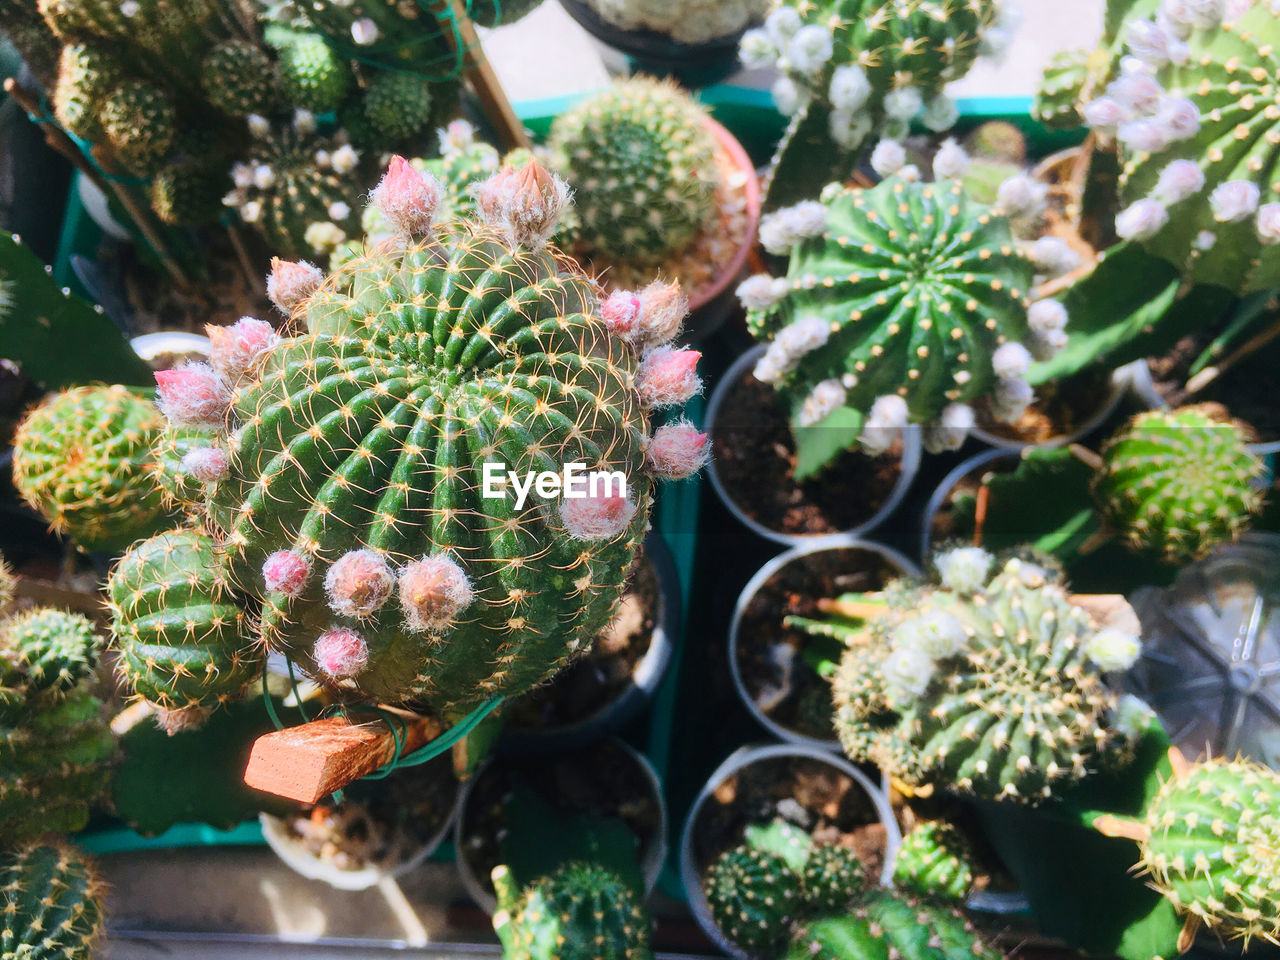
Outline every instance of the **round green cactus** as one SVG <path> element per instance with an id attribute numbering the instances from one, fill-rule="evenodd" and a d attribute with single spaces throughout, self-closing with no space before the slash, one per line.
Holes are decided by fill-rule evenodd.
<path id="1" fill-rule="evenodd" d="M 746 844 L 724 851 L 708 870 L 703 886 L 715 923 L 728 939 L 744 949 L 769 949 L 783 942 L 788 934 L 791 922 L 801 905 L 801 879 L 780 855 L 754 848 Z"/>
<path id="2" fill-rule="evenodd" d="M 56 83 L 52 98 L 55 117 L 62 126 L 79 137 L 92 139 L 100 133 L 98 113 L 102 100 L 121 80 L 122 72 L 115 60 L 105 51 L 95 46 L 81 43 L 63 45 L 60 53 Z"/>
<path id="3" fill-rule="evenodd" d="M 504 946 L 504 960 L 652 960 L 650 941 L 652 923 L 638 896 L 615 872 L 591 863 L 569 863 L 548 876 L 539 879 L 522 892 L 517 890 L 507 866 L 496 867 L 492 876 L 498 899 L 498 908 L 492 923 Z"/>
<path id="4" fill-rule="evenodd" d="M 431 83 L 429 79 L 417 73 L 394 71 L 381 71 L 373 77 L 364 95 L 363 104 L 364 115 L 374 136 L 388 144 L 399 144 L 422 132 L 427 127 L 432 115 Z"/>
<path id="5" fill-rule="evenodd" d="M 141 80 L 126 80 L 113 89 L 101 103 L 98 115 L 102 130 L 113 151 L 113 155 L 127 172 L 139 175 L 150 174 L 161 166 L 174 143 L 177 115 L 173 103 L 166 92 L 155 84 Z"/>
<path id="6" fill-rule="evenodd" d="M 199 426 L 171 427 L 163 431 L 153 447 L 150 471 L 153 481 L 161 492 L 166 508 L 189 514 L 202 514 L 207 494 L 207 484 L 184 469 L 183 464 L 192 451 L 210 448 L 218 443 L 218 434 L 209 428 Z"/>
<path id="7" fill-rule="evenodd" d="M 962 900 L 969 892 L 973 884 L 974 872 L 968 846 L 954 826 L 944 821 L 924 821 L 918 823 L 904 836 L 894 865 L 893 884 L 905 891 L 946 900 Z"/>
<path id="8" fill-rule="evenodd" d="M 318 33 L 291 33 L 280 46 L 278 64 L 279 78 L 284 99 L 293 106 L 321 113 L 334 110 L 344 101 L 353 79 L 349 66 Z"/>
<path id="9" fill-rule="evenodd" d="M 153 177 L 149 189 L 149 198 L 153 209 L 162 221 L 171 225 L 202 225 L 218 219 L 223 211 L 222 199 L 230 184 L 225 171 L 215 169 L 204 163 L 182 161 L 167 165 Z"/>
<path id="10" fill-rule="evenodd" d="M 1214 407 L 1205 405 L 1147 412 L 1134 417 L 1103 449 L 1103 465 L 1094 480 L 1094 495 L 1109 522 L 1134 549 L 1154 551 L 1172 563 L 1205 556 L 1216 544 L 1235 540 L 1262 506 L 1264 496 L 1254 483 L 1264 472 L 1264 463 L 1247 449 L 1244 431 Z"/>
<path id="11" fill-rule="evenodd" d="M 801 873 L 801 887 L 805 906 L 812 913 L 824 913 L 844 910 L 859 896 L 867 882 L 865 870 L 861 861 L 851 849 L 835 844 L 816 844 L 809 853 Z"/>
<path id="12" fill-rule="evenodd" d="M 82 615 L 49 608 L 36 608 L 11 617 L 0 624 L 0 649 L 23 674 L 28 689 L 34 692 L 66 693 L 93 675 L 97 668 L 102 650 L 102 642 L 91 622 Z"/>
<path id="13" fill-rule="evenodd" d="M 641 77 L 620 81 L 557 118 L 549 139 L 557 167 L 578 193 L 582 243 L 594 254 L 636 264 L 657 264 L 690 243 L 713 210 L 716 185 L 715 144 L 703 110 L 672 84 Z"/>
<path id="14" fill-rule="evenodd" d="M 853 911 L 810 922 L 798 930 L 786 955 L 786 960 L 865 960 L 869 958 L 898 958 L 907 960 L 1000 960 L 1000 952 L 985 945 L 968 921 L 956 911 L 886 891 L 872 890 Z"/>
<path id="15" fill-rule="evenodd" d="M 23 847 L 0 854 L 0 911 L 5 919 L 0 928 L 0 957 L 13 960 L 90 960 L 104 923 L 102 899 L 103 886 L 91 864 L 78 850 L 66 844 L 43 844 Z"/>
<path id="16" fill-rule="evenodd" d="M 1080 128 L 1085 122 L 1081 110 L 1083 98 L 1091 76 L 1091 52 L 1083 49 L 1062 50 L 1053 56 L 1046 67 L 1037 89 L 1031 113 L 1035 120 L 1050 129 L 1071 130 Z"/>
<path id="17" fill-rule="evenodd" d="M 1120 237 L 1141 241 L 1148 250 L 1174 264 L 1192 280 L 1226 287 L 1240 294 L 1280 287 L 1280 116 L 1274 108 L 1274 80 L 1280 68 L 1280 23 L 1271 4 L 1260 2 L 1250 4 L 1184 5 L 1158 20 L 1133 18 L 1124 25 L 1124 45 L 1111 68 L 1117 79 L 1083 109 L 1092 129 L 1119 140 L 1124 165 L 1120 188 L 1125 207 L 1115 221 Z M 1123 72 L 1119 62 L 1125 55 L 1144 62 L 1147 71 Z M 1224 13 L 1239 19 L 1221 23 Z"/>
<path id="18" fill-rule="evenodd" d="M 205 96 L 214 107 L 232 116 L 243 116 L 253 113 L 265 113 L 275 101 L 277 80 L 275 65 L 263 49 L 256 44 L 243 40 L 228 40 L 213 48 L 202 62 L 201 88 Z"/>
<path id="19" fill-rule="evenodd" d="M 152 447 L 164 429 L 164 421 L 155 405 L 120 386 L 89 386 L 72 388 L 50 397 L 26 415 L 14 438 L 13 481 L 26 502 L 42 514 L 56 532 L 64 534 L 86 549 L 117 550 L 155 531 L 164 520 L 164 509 L 149 472 Z"/>
<path id="20" fill-rule="evenodd" d="M 238 697 L 262 672 L 265 652 L 254 644 L 247 631 L 244 616 L 221 573 L 213 538 L 196 528 L 165 532 L 134 545 L 114 567 L 107 585 L 114 641 L 121 653 L 117 668 L 127 689 L 167 712 L 203 711 Z"/>

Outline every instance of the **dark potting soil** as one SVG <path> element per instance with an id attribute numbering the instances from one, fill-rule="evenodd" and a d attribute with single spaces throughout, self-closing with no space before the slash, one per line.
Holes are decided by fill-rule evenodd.
<path id="1" fill-rule="evenodd" d="M 787 616 L 822 617 L 816 602 L 846 593 L 879 590 L 901 572 L 878 553 L 854 548 L 818 551 L 789 562 L 765 582 L 746 607 L 739 626 L 737 655 L 739 671 L 749 694 L 765 715 L 785 728 L 815 739 L 834 741 L 833 712 L 829 683 L 802 654 L 816 639 L 803 632 L 786 628 L 782 623 Z"/>
<path id="2" fill-rule="evenodd" d="M 478 772 L 463 815 L 465 831 L 457 840 L 459 857 L 465 857 L 479 883 L 492 894 L 490 872 L 502 862 L 501 844 L 513 818 L 520 815 L 508 806 L 514 789 L 527 790 L 559 816 L 620 820 L 638 838 L 637 859 L 657 841 L 661 820 L 659 799 L 654 796 L 652 783 L 635 758 L 616 742 L 607 740 L 576 751 L 526 758 L 502 757 Z M 541 824 L 538 829 L 551 830 L 551 824 Z"/>
<path id="3" fill-rule="evenodd" d="M 629 583 L 610 624 L 598 634 L 589 652 L 560 673 L 548 684 L 520 698 L 509 710 L 507 723 L 511 729 L 523 732 L 549 732 L 587 719 L 623 694 L 630 686 L 636 669 L 650 647 L 659 611 L 660 599 L 657 579 L 652 567 L 642 554 L 637 557 Z"/>
<path id="4" fill-rule="evenodd" d="M 901 472 L 899 446 L 884 456 L 872 458 L 858 451 L 845 451 L 818 476 L 802 482 L 794 480 L 796 453 L 787 412 L 773 388 L 749 375 L 734 385 L 720 408 L 712 436 L 716 470 L 727 495 L 748 516 L 771 530 L 793 535 L 823 535 L 855 528 L 873 516 L 889 497 Z"/>
<path id="5" fill-rule="evenodd" d="M 819 843 L 839 844 L 853 850 L 865 866 L 867 877 L 878 878 L 884 863 L 886 832 L 869 797 L 851 777 L 820 760 L 804 757 L 775 757 L 754 762 L 722 782 L 702 807 L 694 827 L 694 862 L 702 875 L 720 853 L 742 842 L 748 825 L 766 825 L 781 817 L 806 831 Z"/>
<path id="6" fill-rule="evenodd" d="M 985 397 L 974 403 L 977 425 L 986 433 L 1012 441 L 1026 443 L 1043 443 L 1057 437 L 1069 436 L 1079 430 L 1107 404 L 1111 394 L 1110 370 L 1096 368 L 1063 381 L 1040 385 L 1036 389 L 1036 400 L 1017 421 L 1011 424 L 995 420 L 992 416 Z"/>

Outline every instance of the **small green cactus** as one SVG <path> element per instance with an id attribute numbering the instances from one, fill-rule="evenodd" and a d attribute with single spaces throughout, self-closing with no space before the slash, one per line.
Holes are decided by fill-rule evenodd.
<path id="1" fill-rule="evenodd" d="M 788 936 L 791 921 L 802 907 L 801 879 L 782 856 L 744 844 L 722 853 L 711 866 L 702 884 L 715 922 L 729 940 L 746 950 L 768 950 L 781 944 Z"/>
<path id="2" fill-rule="evenodd" d="M 0 957 L 4 960 L 90 960 L 103 926 L 103 886 L 90 862 L 77 849 L 65 844 L 43 844 L 23 847 L 0 854 L 0 914 L 5 918 L 0 930 Z"/>
<path id="3" fill-rule="evenodd" d="M 225 171 L 216 169 L 205 163 L 181 161 L 166 166 L 153 177 L 149 189 L 149 198 L 153 210 L 164 223 L 172 225 L 200 225 L 216 221 L 224 210 L 222 199 L 231 183 Z"/>
<path id="4" fill-rule="evenodd" d="M 364 116 L 374 137 L 389 146 L 403 143 L 426 129 L 432 117 L 432 102 L 431 83 L 427 78 L 415 73 L 388 70 L 377 73 L 370 82 L 363 98 Z"/>
<path id="5" fill-rule="evenodd" d="M 652 960 L 650 941 L 652 923 L 638 896 L 614 872 L 592 863 L 571 863 L 534 882 L 522 892 L 517 890 L 507 866 L 498 866 L 491 875 L 498 900 L 498 910 L 493 917 L 493 925 L 504 946 L 504 960 Z"/>
<path id="6" fill-rule="evenodd" d="M 350 67 L 320 35 L 312 33 L 289 33 L 285 41 L 280 44 L 278 66 L 282 96 L 292 106 L 322 113 L 335 110 L 345 99 L 352 82 Z"/>
<path id="7" fill-rule="evenodd" d="M 73 388 L 51 396 L 29 413 L 21 423 L 14 438 L 13 481 L 26 502 L 42 514 L 56 532 L 67 535 L 85 549 L 117 550 L 157 530 L 166 518 L 160 495 L 149 474 L 152 447 L 164 429 L 164 420 L 154 404 L 122 386 L 89 386 Z"/>
<path id="8" fill-rule="evenodd" d="M 116 158 L 123 169 L 132 174 L 145 175 L 155 172 L 165 160 L 174 142 L 177 120 L 176 110 L 169 96 L 160 86 L 145 80 L 126 80 L 114 88 L 101 103 L 98 115 L 102 130 Z"/>
<path id="9" fill-rule="evenodd" d="M 955 827 L 944 821 L 923 821 L 918 823 L 904 836 L 894 865 L 893 884 L 904 891 L 945 900 L 963 900 L 968 894 L 974 881 L 974 870 L 968 845 Z"/>
<path id="10" fill-rule="evenodd" d="M 228 40 L 213 48 L 203 60 L 201 82 L 202 91 L 210 104 L 231 116 L 245 116 L 252 113 L 266 113 L 275 99 L 277 81 L 275 64 L 259 45 L 243 40 Z"/>
<path id="11" fill-rule="evenodd" d="M 843 911 L 859 896 L 867 885 L 865 869 L 861 861 L 853 851 L 838 844 L 821 843 L 813 845 L 801 872 L 801 889 L 806 910 L 811 914 Z"/>
<path id="12" fill-rule="evenodd" d="M 172 712 L 189 719 L 239 696 L 262 672 L 265 652 L 254 645 L 247 632 L 244 615 L 222 575 L 212 536 L 190 527 L 163 533 L 134 545 L 114 567 L 107 585 L 114 641 L 120 652 L 118 670 L 125 687 L 161 709 L 162 723 Z"/>
<path id="13" fill-rule="evenodd" d="M 82 43 L 73 43 L 63 46 L 60 54 L 56 84 L 53 93 L 53 109 L 58 122 L 71 133 L 83 138 L 93 139 L 102 132 L 97 117 L 102 100 L 112 91 L 122 78 L 120 68 L 108 53 L 95 46 Z"/>
<path id="14" fill-rule="evenodd" d="M 1107 519 L 1134 549 L 1154 551 L 1171 563 L 1204 557 L 1217 544 L 1235 540 L 1262 506 L 1264 497 L 1254 483 L 1264 472 L 1264 463 L 1247 449 L 1245 432 L 1213 406 L 1201 405 L 1171 410 L 1154 410 L 1137 415 L 1108 442 L 1102 451 L 1103 465 L 1094 480 L 1094 496 Z"/>
<path id="15" fill-rule="evenodd" d="M 1085 122 L 1081 109 L 1083 97 L 1091 75 L 1090 62 L 1092 58 L 1090 51 L 1082 49 L 1063 50 L 1053 56 L 1046 67 L 1037 89 L 1032 109 L 1032 117 L 1047 128 L 1058 130 L 1073 130 L 1082 127 Z"/>
<path id="16" fill-rule="evenodd" d="M 640 77 L 618 82 L 557 118 L 549 138 L 556 166 L 578 193 L 582 243 L 592 254 L 640 265 L 657 264 L 692 241 L 713 210 L 716 184 L 715 145 L 702 109 L 671 83 Z"/>
<path id="17" fill-rule="evenodd" d="M 97 668 L 102 650 L 102 642 L 91 622 L 82 615 L 49 608 L 37 608 L 16 615 L 0 623 L 0 653 L 8 658 L 24 676 L 28 690 L 36 693 L 65 694 L 93 675 Z"/>

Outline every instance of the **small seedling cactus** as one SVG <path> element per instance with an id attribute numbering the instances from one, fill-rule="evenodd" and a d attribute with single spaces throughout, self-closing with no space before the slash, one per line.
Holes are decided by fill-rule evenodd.
<path id="1" fill-rule="evenodd" d="M 814 845 L 801 870 L 801 888 L 806 910 L 812 915 L 845 910 L 859 895 L 867 884 L 865 869 L 861 861 L 852 850 L 837 844 L 824 843 Z"/>
<path id="2" fill-rule="evenodd" d="M 556 166 L 578 194 L 582 245 L 595 256 L 637 264 L 657 264 L 690 243 L 713 211 L 716 185 L 715 141 L 707 126 L 704 111 L 673 85 L 645 77 L 618 82 L 557 118 L 549 140 Z"/>
<path id="3" fill-rule="evenodd" d="M 201 88 L 210 104 L 231 116 L 268 113 L 276 98 L 278 82 L 275 65 L 266 52 L 258 44 L 243 40 L 228 40 L 213 48 L 203 61 L 201 69 Z"/>
<path id="4" fill-rule="evenodd" d="M 491 874 L 498 901 L 498 908 L 492 923 L 504 946 L 504 960 L 651 960 L 651 920 L 635 892 L 615 872 L 591 863 L 570 863 L 519 892 L 507 867 L 499 866 Z"/>
<path id="5" fill-rule="evenodd" d="M 27 692 L 55 696 L 65 694 L 92 676 L 97 669 L 103 645 L 92 623 L 81 615 L 50 608 L 36 608 L 15 615 L 0 623 L 0 652 L 21 675 Z"/>
<path id="6" fill-rule="evenodd" d="M 715 922 L 729 940 L 748 951 L 767 951 L 776 947 L 787 938 L 792 921 L 802 906 L 801 880 L 783 856 L 743 844 L 723 852 L 711 866 L 704 881 L 704 890 Z"/>
<path id="7" fill-rule="evenodd" d="M 294 107 L 320 113 L 332 112 L 342 104 L 353 81 L 350 67 L 320 34 L 288 31 L 280 34 L 278 68 L 283 97 Z"/>
<path id="8" fill-rule="evenodd" d="M 122 386 L 87 386 L 73 388 L 49 397 L 25 416 L 14 437 L 13 481 L 25 501 L 44 516 L 55 532 L 67 535 L 85 549 L 117 550 L 159 528 L 166 516 L 150 473 L 153 445 L 163 432 L 165 422 L 154 404 Z"/>
<path id="9" fill-rule="evenodd" d="M 15 960 L 90 960 L 103 926 L 102 884 L 90 862 L 77 849 L 65 844 L 44 844 L 20 847 L 0 854 L 0 913 L 5 918 L 0 927 L 0 957 Z"/>
<path id="10" fill-rule="evenodd" d="M 954 826 L 944 821 L 924 821 L 917 824 L 904 836 L 894 864 L 893 885 L 910 893 L 945 900 L 961 901 L 970 891 L 974 878 L 972 855 L 962 835 Z"/>
<path id="11" fill-rule="evenodd" d="M 113 156 L 123 170 L 136 175 L 148 175 L 159 169 L 172 148 L 176 134 L 177 114 L 172 101 L 164 88 L 148 80 L 126 80 L 113 89 L 100 104 L 98 118 L 105 140 L 111 147 Z"/>
<path id="12" fill-rule="evenodd" d="M 414 73 L 388 70 L 380 72 L 371 80 L 362 100 L 363 115 L 375 143 L 391 147 L 404 143 L 427 128 L 432 116 L 432 102 L 431 83 L 427 78 Z"/>
<path id="13" fill-rule="evenodd" d="M 1151 550 L 1172 563 L 1203 557 L 1217 544 L 1234 541 L 1263 506 L 1263 495 L 1254 483 L 1264 472 L 1263 462 L 1247 449 L 1243 427 L 1225 418 L 1219 408 L 1205 405 L 1140 413 L 1107 443 L 1103 450 L 1103 464 L 1094 481 L 1094 496 L 1109 522 L 1135 550 Z"/>

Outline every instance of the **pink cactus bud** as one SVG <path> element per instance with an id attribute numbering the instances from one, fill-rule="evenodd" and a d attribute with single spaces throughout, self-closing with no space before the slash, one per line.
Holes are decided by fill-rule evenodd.
<path id="1" fill-rule="evenodd" d="M 289 597 L 297 597 L 302 591 L 310 572 L 310 560 L 299 552 L 288 550 L 280 550 L 271 554 L 264 563 L 262 570 L 266 591 L 282 593 Z"/>
<path id="2" fill-rule="evenodd" d="M 502 231 L 510 243 L 536 248 L 544 246 L 556 227 L 569 202 L 570 191 L 564 180 L 549 172 L 535 160 L 531 160 L 518 170 L 507 166 L 473 188 L 479 214 L 483 222 Z"/>
<path id="3" fill-rule="evenodd" d="M 709 458 L 708 436 L 686 421 L 664 425 L 656 430 L 646 449 L 646 458 L 655 476 L 663 479 L 678 480 L 691 476 L 704 466 Z"/>
<path id="4" fill-rule="evenodd" d="M 688 312 L 688 302 L 676 280 L 668 283 L 655 279 L 640 292 L 641 310 L 638 322 L 638 335 L 633 335 L 632 340 L 642 347 L 656 346 L 670 342 L 678 335 Z"/>
<path id="5" fill-rule="evenodd" d="M 344 554 L 327 571 L 325 582 L 330 607 L 338 614 L 350 617 L 367 617 L 377 611 L 388 599 L 395 584 L 395 579 L 385 558 L 381 553 L 370 549 L 359 549 Z"/>
<path id="6" fill-rule="evenodd" d="M 606 495 L 568 498 L 562 498 L 559 510 L 561 519 L 570 536 L 580 541 L 593 541 L 613 539 L 627 530 L 638 506 L 627 496 L 610 493 Z"/>
<path id="7" fill-rule="evenodd" d="M 625 339 L 629 339 L 635 330 L 635 325 L 640 313 L 641 305 L 640 298 L 632 291 L 618 290 L 611 293 L 602 304 L 601 314 L 607 326 L 612 332 Z"/>
<path id="8" fill-rule="evenodd" d="M 398 155 L 393 157 L 385 174 L 372 194 L 373 202 L 396 232 L 407 238 L 424 238 L 428 236 L 443 196 L 443 188 L 433 175 L 418 171 L 404 158 Z"/>
<path id="9" fill-rule="evenodd" d="M 474 590 L 469 579 L 456 561 L 445 553 L 425 557 L 402 568 L 399 578 L 399 597 L 407 628 L 412 631 L 438 633 L 450 627 L 474 598 Z"/>
<path id="10" fill-rule="evenodd" d="M 211 342 L 209 358 L 213 368 L 230 383 L 234 383 L 257 367 L 265 355 L 279 343 L 279 338 L 270 324 L 252 317 L 243 317 L 230 327 L 206 325 L 206 332 Z"/>
<path id="11" fill-rule="evenodd" d="M 188 451 L 181 461 L 181 472 L 203 483 L 215 483 L 223 478 L 229 470 L 229 457 L 223 449 L 216 447 L 198 447 Z"/>
<path id="12" fill-rule="evenodd" d="M 316 266 L 306 261 L 292 262 L 273 257 L 271 263 L 271 272 L 267 278 L 267 295 L 278 309 L 286 315 L 290 315 L 299 307 L 317 290 L 324 278 L 323 272 Z"/>
<path id="13" fill-rule="evenodd" d="M 658 347 L 646 352 L 640 364 L 637 385 L 642 402 L 650 409 L 663 408 L 684 403 L 701 391 L 702 383 L 695 370 L 701 355 L 697 350 Z"/>
<path id="14" fill-rule="evenodd" d="M 224 427 L 230 400 L 230 391 L 225 381 L 208 364 L 192 363 L 181 368 L 159 371 L 155 375 L 158 387 L 158 405 L 170 422 L 180 426 L 196 426 L 217 429 Z"/>
<path id="15" fill-rule="evenodd" d="M 340 679 L 354 676 L 362 671 L 368 664 L 369 654 L 368 645 L 361 635 L 352 629 L 341 627 L 335 627 L 326 631 L 317 639 L 313 649 L 313 658 L 319 670 L 331 678 Z"/>

